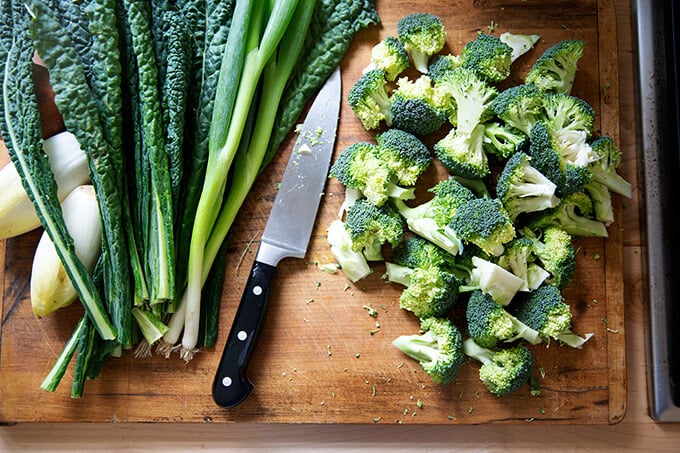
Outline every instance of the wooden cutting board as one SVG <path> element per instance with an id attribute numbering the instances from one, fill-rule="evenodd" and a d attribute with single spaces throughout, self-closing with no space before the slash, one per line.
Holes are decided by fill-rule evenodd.
<path id="1" fill-rule="evenodd" d="M 626 392 L 622 264 L 621 199 L 615 198 L 617 222 L 609 228 L 609 239 L 579 239 L 577 272 L 565 295 L 573 310 L 575 332 L 596 334 L 581 351 L 553 344 L 533 347 L 541 371 L 541 396 L 531 396 L 527 386 L 511 396 L 500 398 L 490 395 L 478 380 L 478 364 L 466 364 L 455 381 L 446 388 L 433 384 L 417 365 L 390 345 L 397 335 L 418 333 L 417 319 L 398 307 L 399 288 L 381 281 L 382 265 L 376 265 L 372 276 L 354 286 L 341 273 L 332 275 L 319 270 L 316 264 L 331 262 L 324 231 L 336 216 L 344 190 L 334 179 L 328 183 L 306 259 L 282 261 L 267 322 L 249 373 L 256 389 L 240 407 L 228 410 L 215 406 L 210 395 L 214 372 L 292 144 L 290 139 L 282 148 L 279 158 L 265 171 L 239 215 L 230 241 L 217 347 L 201 352 L 186 366 L 178 357 L 136 359 L 130 350 L 118 359 L 110 359 L 98 379 L 87 383 L 83 399 L 70 399 L 71 368 L 56 393 L 44 392 L 38 387 L 70 334 L 83 309 L 76 305 L 41 320 L 32 317 L 28 285 L 32 255 L 40 232 L 0 242 L 0 311 L 0 422 L 234 422 L 472 424 L 485 423 L 617 423 L 626 413 Z M 589 101 L 598 112 L 598 127 L 618 140 L 619 116 L 617 40 L 612 0 L 572 1 L 378 1 L 377 5 L 383 24 L 360 33 L 341 64 L 344 98 L 368 61 L 371 47 L 386 35 L 396 35 L 396 21 L 409 12 L 432 12 L 443 18 L 448 32 L 448 49 L 456 54 L 479 31 L 538 33 L 542 40 L 513 66 L 518 77 L 550 45 L 562 39 L 579 38 L 587 41 L 573 93 Z M 336 155 L 352 142 L 371 139 L 343 101 Z M 445 174 L 435 168 L 427 177 L 430 183 Z M 367 305 L 378 311 L 377 319 L 368 315 Z"/>

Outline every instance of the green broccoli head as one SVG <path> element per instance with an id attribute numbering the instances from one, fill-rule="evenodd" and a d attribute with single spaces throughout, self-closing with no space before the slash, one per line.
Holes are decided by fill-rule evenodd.
<path id="1" fill-rule="evenodd" d="M 504 254 L 499 257 L 497 264 L 522 279 L 523 283 L 518 291 L 531 291 L 539 287 L 551 275 L 547 271 L 537 264 L 533 241 L 531 239 L 522 236 L 514 239 L 506 245 Z"/>
<path id="2" fill-rule="evenodd" d="M 395 128 L 391 128 L 377 135 L 376 140 L 379 146 L 378 151 L 378 156 L 385 161 L 385 162 L 395 174 L 399 183 L 405 185 L 410 186 L 415 184 L 419 176 L 429 168 L 433 161 L 430 151 L 423 141 L 413 134 Z"/>
<path id="3" fill-rule="evenodd" d="M 476 289 L 469 297 L 466 309 L 467 328 L 471 339 L 480 346 L 487 348 L 495 348 L 500 341 L 511 342 L 522 338 L 534 345 L 541 342 L 539 332 L 522 322 L 510 313 L 502 306 L 496 303 L 490 295 Z"/>
<path id="4" fill-rule="evenodd" d="M 352 282 L 356 282 L 370 275 L 372 272 L 363 253 L 354 251 L 352 241 L 347 230 L 345 229 L 344 224 L 341 220 L 335 220 L 330 225 L 327 232 L 327 239 L 330 246 L 330 251 L 345 274 Z"/>
<path id="5" fill-rule="evenodd" d="M 403 17 L 397 22 L 397 34 L 399 39 L 410 54 L 414 65 L 421 73 L 427 73 L 429 57 L 441 51 L 445 45 L 446 37 L 446 33 L 442 20 L 438 17 L 434 15 L 426 13 L 414 13 Z"/>
<path id="6" fill-rule="evenodd" d="M 595 111 L 585 100 L 565 94 L 546 94 L 544 98 L 544 104 L 545 120 L 550 126 L 554 136 L 555 145 L 565 162 L 570 162 L 579 166 L 585 166 L 592 162 L 596 157 L 587 141 L 590 136 L 595 118 Z"/>
<path id="7" fill-rule="evenodd" d="M 543 94 L 535 85 L 527 84 L 522 84 L 511 87 L 501 91 L 492 103 L 493 112 L 508 125 L 519 130 L 528 136 L 536 122 L 543 118 Z"/>
<path id="8" fill-rule="evenodd" d="M 505 396 L 517 390 L 530 380 L 534 364 L 534 356 L 526 345 L 518 345 L 514 347 L 494 351 L 480 346 L 470 339 L 463 341 L 463 350 L 464 354 L 482 363 L 479 373 L 480 379 L 488 390 L 493 394 L 499 396 Z"/>
<path id="9" fill-rule="evenodd" d="M 491 122 L 485 123 L 483 148 L 486 152 L 496 156 L 501 159 L 506 159 L 515 153 L 522 150 L 528 142 L 528 137 L 519 130 L 507 125 L 492 120 Z"/>
<path id="10" fill-rule="evenodd" d="M 442 138 L 434 144 L 433 149 L 436 156 L 444 167 L 450 171 L 453 175 L 471 179 L 483 179 L 491 173 L 488 158 L 484 150 L 484 134 L 485 126 L 480 124 L 469 133 L 463 132 L 459 129 L 452 129 Z"/>
<path id="11" fill-rule="evenodd" d="M 514 314 L 521 321 L 538 331 L 543 338 L 547 340 L 551 338 L 565 343 L 572 347 L 580 348 L 593 334 L 589 334 L 584 337 L 580 337 L 573 333 L 571 329 L 572 314 L 569 306 L 565 301 L 559 289 L 551 285 L 544 285 L 534 291 L 523 296 L 514 307 Z"/>
<path id="12" fill-rule="evenodd" d="M 442 96 L 442 92 L 434 89 L 430 77 L 423 75 L 414 80 L 405 77 L 397 80 L 397 89 L 392 93 L 390 114 L 392 125 L 397 128 L 421 136 L 427 135 L 440 129 L 445 123 L 447 119 L 448 100 Z"/>
<path id="13" fill-rule="evenodd" d="M 390 110 L 390 103 L 385 72 L 379 69 L 373 69 L 364 73 L 351 88 L 348 97 L 348 103 L 361 122 L 364 128 L 370 130 L 378 128 L 383 120 L 389 126 L 392 122 Z"/>
<path id="14" fill-rule="evenodd" d="M 492 107 L 494 100 L 498 94 L 498 90 L 479 76 L 474 70 L 461 67 L 442 75 L 437 84 L 438 90 L 445 96 L 451 96 L 456 107 L 456 119 L 455 124 L 459 133 L 470 133 L 481 124 L 491 119 L 493 115 Z"/>
<path id="15" fill-rule="evenodd" d="M 450 270 L 454 263 L 454 256 L 435 244 L 417 235 L 412 235 L 407 238 L 399 247 L 395 249 L 391 259 L 395 264 L 411 268 L 426 268 L 433 267 L 446 270 Z"/>
<path id="16" fill-rule="evenodd" d="M 415 192 L 413 188 L 404 188 L 395 184 L 396 177 L 387 165 L 378 156 L 378 145 L 365 142 L 358 142 L 350 145 L 343 151 L 331 167 L 329 175 L 337 179 L 348 188 L 358 190 L 372 203 L 380 207 L 391 197 L 401 199 L 411 199 L 415 197 Z"/>
<path id="17" fill-rule="evenodd" d="M 404 239 L 404 230 L 405 224 L 402 217 L 388 204 L 379 207 L 364 199 L 358 199 L 347 210 L 345 225 L 352 241 L 352 251 L 363 252 L 369 260 L 382 260 L 381 246 L 387 243 L 396 248 Z"/>
<path id="18" fill-rule="evenodd" d="M 549 47 L 536 61 L 527 74 L 525 82 L 529 84 L 534 84 L 543 91 L 569 94 L 572 88 L 577 70 L 578 62 L 582 56 L 585 45 L 584 40 L 563 40 Z"/>
<path id="19" fill-rule="evenodd" d="M 545 229 L 550 226 L 558 227 L 573 236 L 586 237 L 590 236 L 599 237 L 608 237 L 606 226 L 601 222 L 593 219 L 593 204 L 591 199 L 585 192 L 576 192 L 560 199 L 560 203 L 556 207 L 530 214 L 530 218 L 527 222 L 527 226 L 533 230 L 540 229 Z"/>
<path id="20" fill-rule="evenodd" d="M 610 190 L 628 198 L 632 198 L 632 188 L 630 183 L 616 172 L 621 163 L 622 154 L 612 138 L 608 136 L 602 136 L 595 139 L 591 144 L 591 148 L 596 159 L 589 165 L 594 181 L 604 185 Z"/>
<path id="21" fill-rule="evenodd" d="M 429 64 L 427 75 L 436 86 L 439 80 L 449 72 L 457 68 L 461 65 L 461 59 L 459 55 L 445 54 L 440 54 L 433 57 Z"/>
<path id="22" fill-rule="evenodd" d="M 455 274 L 437 266 L 409 268 L 392 263 L 387 263 L 387 280 L 406 286 L 399 299 L 400 308 L 411 312 L 419 318 L 423 319 L 428 317 L 445 315 L 457 302 L 460 294 L 458 289 L 462 282 Z"/>
<path id="23" fill-rule="evenodd" d="M 442 318 L 428 318 L 421 321 L 421 334 L 398 337 L 393 341 L 393 345 L 410 357 L 418 361 L 423 370 L 430 376 L 435 383 L 443 385 L 449 384 L 456 376 L 462 365 L 464 356 L 462 350 L 463 341 L 461 333 L 450 320 Z"/>
<path id="24" fill-rule="evenodd" d="M 503 253 L 504 245 L 515 237 L 515 231 L 513 223 L 499 199 L 483 198 L 478 198 L 469 201 L 459 207 L 453 217 L 450 226 L 463 241 L 471 242 L 490 255 L 499 256 Z"/>
<path id="25" fill-rule="evenodd" d="M 576 263 L 576 254 L 571 235 L 565 231 L 558 227 L 550 226 L 541 231 L 541 235 L 537 236 L 529 230 L 523 230 L 527 239 L 531 240 L 534 253 L 543 266 L 549 273 L 550 277 L 546 279 L 546 283 L 562 288 L 570 282 L 575 271 Z"/>
<path id="26" fill-rule="evenodd" d="M 549 124 L 543 121 L 539 121 L 532 127 L 529 137 L 529 144 L 527 152 L 531 159 L 531 165 L 535 168 L 548 179 L 556 185 L 558 192 L 564 188 L 566 183 L 566 164 L 563 160 L 554 137 L 554 134 Z"/>
<path id="27" fill-rule="evenodd" d="M 394 81 L 396 77 L 410 66 L 409 55 L 401 42 L 396 37 L 388 36 L 372 48 L 371 55 L 371 63 L 368 69 L 379 69 L 385 72 L 385 78 L 389 81 Z"/>
<path id="28" fill-rule="evenodd" d="M 461 66 L 474 71 L 484 79 L 492 83 L 496 83 L 506 79 L 510 74 L 510 68 L 512 61 L 513 49 L 498 37 L 489 34 L 479 33 L 474 40 L 469 41 L 464 47 L 461 54 Z"/>
<path id="29" fill-rule="evenodd" d="M 497 181 L 497 195 L 506 210 L 514 221 L 520 213 L 539 211 L 554 207 L 558 204 L 559 200 L 555 195 L 556 185 L 531 165 L 531 158 L 523 152 L 518 152 L 508 159 Z"/>
<path id="30" fill-rule="evenodd" d="M 564 173 L 565 177 L 563 185 L 557 188 L 556 193 L 561 197 L 567 196 L 576 192 L 582 192 L 592 180 L 592 173 L 589 167 L 580 165 L 567 161 L 564 165 Z"/>

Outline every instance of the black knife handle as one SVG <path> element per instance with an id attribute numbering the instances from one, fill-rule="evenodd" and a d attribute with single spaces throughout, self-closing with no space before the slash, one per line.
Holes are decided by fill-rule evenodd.
<path id="1" fill-rule="evenodd" d="M 217 371 L 213 385 L 213 399 L 218 405 L 229 408 L 234 407 L 243 402 L 253 389 L 253 385 L 247 377 L 247 368 L 261 331 L 265 318 L 276 267 L 271 265 L 255 261 L 252 268 L 232 325 Z"/>

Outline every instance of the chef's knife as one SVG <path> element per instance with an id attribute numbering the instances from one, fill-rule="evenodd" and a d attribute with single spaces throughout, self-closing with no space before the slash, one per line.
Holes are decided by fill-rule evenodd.
<path id="1" fill-rule="evenodd" d="M 280 260 L 287 257 L 303 258 L 306 252 L 324 187 L 335 142 L 341 95 L 341 78 L 339 67 L 329 78 L 321 89 L 309 110 L 303 125 L 298 130 L 298 139 L 290 157 L 266 225 L 257 254 L 233 322 L 213 384 L 213 398 L 219 406 L 234 407 L 243 402 L 253 389 L 253 385 L 247 377 L 247 368 L 261 330 L 263 326 L 276 268 Z"/>

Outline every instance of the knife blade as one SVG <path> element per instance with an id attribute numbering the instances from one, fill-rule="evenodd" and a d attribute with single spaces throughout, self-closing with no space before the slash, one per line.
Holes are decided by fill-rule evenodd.
<path id="1" fill-rule="evenodd" d="M 284 258 L 301 258 L 305 256 L 323 191 L 335 143 L 341 96 L 341 80 L 340 71 L 337 67 L 317 95 L 307 114 L 304 122 L 298 129 L 298 139 L 290 157 L 263 233 L 262 238 L 218 366 L 212 389 L 213 399 L 218 405 L 229 408 L 242 403 L 252 391 L 254 386 L 247 376 L 247 369 L 263 326 L 277 265 Z"/>

